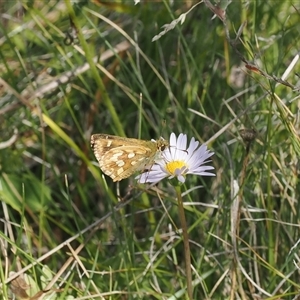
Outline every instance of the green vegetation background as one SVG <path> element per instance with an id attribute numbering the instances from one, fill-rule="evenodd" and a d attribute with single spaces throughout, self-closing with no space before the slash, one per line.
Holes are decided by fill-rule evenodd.
<path id="1" fill-rule="evenodd" d="M 191 249 L 194 284 L 194 299 L 297 299 L 299 292 L 298 247 L 299 231 L 299 124 L 298 53 L 300 46 L 299 1 L 221 1 L 227 5 L 225 23 L 203 3 L 188 11 L 197 1 L 143 1 L 136 5 L 131 1 L 32 1 L 1 1 L 0 44 L 0 149 L 1 250 L 0 257 L 1 296 L 5 299 L 37 299 L 31 297 L 44 295 L 46 299 L 120 299 L 186 299 L 186 283 L 183 248 L 174 190 L 165 179 L 154 188 L 137 184 L 134 177 L 121 181 L 119 185 L 101 174 L 90 147 L 90 137 L 94 132 L 146 139 L 168 137 L 171 132 L 186 134 L 208 144 L 215 153 L 213 163 L 217 177 L 201 178 L 189 175 L 183 188 Z M 183 21 L 152 43 L 153 38 L 163 30 L 163 26 L 189 12 Z M 32 282 L 28 286 L 19 284 L 15 277 L 19 274 L 26 274 Z M 293 61 L 286 78 L 280 79 Z"/>

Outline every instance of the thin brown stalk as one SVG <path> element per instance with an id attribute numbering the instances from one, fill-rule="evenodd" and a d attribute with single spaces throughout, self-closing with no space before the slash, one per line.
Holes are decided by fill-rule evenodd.
<path id="1" fill-rule="evenodd" d="M 187 287 L 187 291 L 189 299 L 192 300 L 193 298 L 192 274 L 191 267 L 191 257 L 189 244 L 189 240 L 187 226 L 184 210 L 182 198 L 181 193 L 181 189 L 179 185 L 175 187 L 177 195 L 179 216 L 182 230 L 184 246 L 184 251 L 185 263 L 186 271 Z"/>

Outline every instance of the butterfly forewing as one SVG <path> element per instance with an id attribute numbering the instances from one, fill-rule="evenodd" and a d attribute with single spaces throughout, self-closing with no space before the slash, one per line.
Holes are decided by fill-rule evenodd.
<path id="1" fill-rule="evenodd" d="M 142 170 L 149 164 L 153 164 L 156 157 L 162 150 L 169 145 L 167 141 L 163 139 L 156 141 L 146 141 L 137 139 L 127 138 L 103 134 L 96 134 L 91 136 L 91 145 L 98 161 L 101 169 L 105 174 L 109 176 L 115 181 L 119 181 L 130 176 L 137 171 Z"/>

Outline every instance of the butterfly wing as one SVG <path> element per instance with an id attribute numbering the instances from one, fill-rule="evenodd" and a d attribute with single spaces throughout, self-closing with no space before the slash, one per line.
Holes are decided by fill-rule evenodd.
<path id="1" fill-rule="evenodd" d="M 91 136 L 91 145 L 93 149 L 102 171 L 113 179 L 113 181 L 119 181 L 130 176 L 137 171 L 145 169 L 146 166 L 154 163 L 157 152 L 160 152 L 170 144 L 162 138 L 156 142 L 155 140 L 147 141 L 137 139 L 120 137 L 104 134 L 95 134 Z"/>
<path id="2" fill-rule="evenodd" d="M 155 154 L 152 149 L 147 147 L 142 146 L 122 146 L 115 148 L 113 148 L 108 151 L 99 159 L 98 159 L 101 170 L 107 175 L 111 177 L 115 181 L 119 181 L 130 176 L 134 173 L 140 170 L 143 170 L 148 163 L 152 160 Z"/>
<path id="3" fill-rule="evenodd" d="M 126 138 L 102 134 L 96 134 L 91 136 L 91 145 L 93 149 L 102 171 L 113 179 L 113 181 L 119 181 L 130 176 L 137 171 L 143 169 L 147 163 L 155 156 L 156 150 L 156 143 L 151 141 L 145 141 L 136 139 Z"/>

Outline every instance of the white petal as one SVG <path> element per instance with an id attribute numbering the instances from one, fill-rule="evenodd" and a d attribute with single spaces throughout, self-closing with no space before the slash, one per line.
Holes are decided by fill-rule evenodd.
<path id="1" fill-rule="evenodd" d="M 176 147 L 176 141 L 177 141 L 175 133 L 172 132 L 170 136 L 170 142 L 169 142 L 171 147 Z"/>
<path id="2" fill-rule="evenodd" d="M 185 177 L 181 175 L 177 177 L 180 182 L 184 183 L 185 181 Z"/>
<path id="3" fill-rule="evenodd" d="M 190 144 L 187 150 L 188 154 L 191 155 L 192 155 L 197 148 L 199 144 L 199 143 L 197 140 L 196 142 L 193 136 L 190 142 Z"/>
<path id="4" fill-rule="evenodd" d="M 182 133 L 178 136 L 177 143 L 177 149 L 182 150 L 186 150 L 187 144 L 187 136 L 186 134 L 182 134 Z"/>

